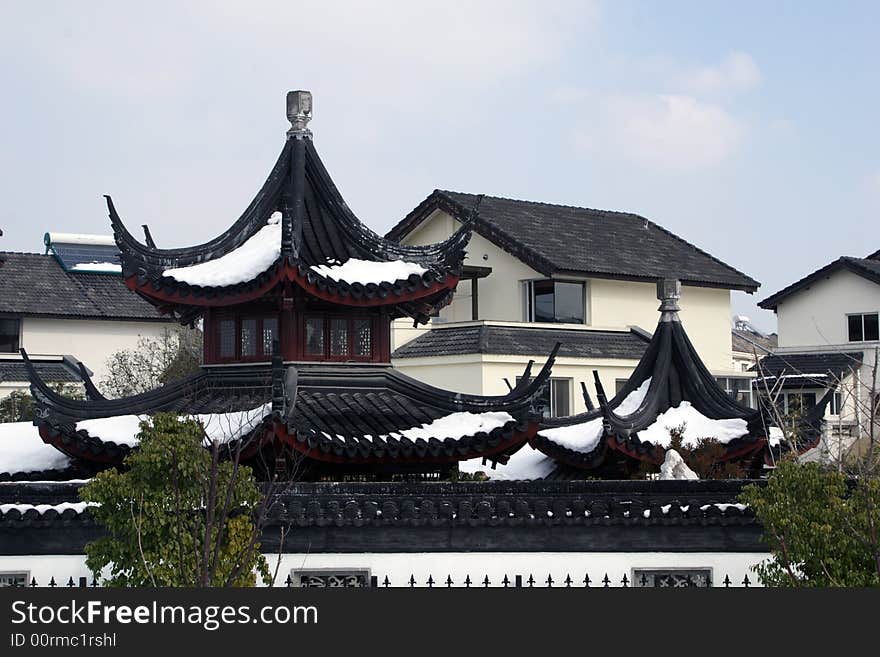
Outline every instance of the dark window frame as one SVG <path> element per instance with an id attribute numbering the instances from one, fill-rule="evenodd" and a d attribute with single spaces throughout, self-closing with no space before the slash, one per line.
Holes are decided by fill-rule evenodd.
<path id="1" fill-rule="evenodd" d="M 12 348 L 8 351 L 0 350 L 0 353 L 18 353 L 22 343 L 22 320 L 18 317 L 0 317 L 0 322 L 10 322 L 14 327 L 15 325 L 16 336 L 12 343 Z"/>
<path id="2" fill-rule="evenodd" d="M 375 324 L 372 317 L 368 315 L 357 315 L 338 313 L 304 312 L 301 319 L 302 351 L 302 359 L 308 361 L 347 362 L 374 362 L 374 356 L 377 347 L 376 342 L 377 333 Z M 324 338 L 323 353 L 317 354 L 309 353 L 307 346 L 307 337 L 306 326 L 309 319 L 321 319 L 323 323 Z M 345 320 L 347 329 L 346 354 L 332 354 L 331 332 L 334 320 Z M 356 353 L 355 325 L 356 321 L 367 321 L 370 333 L 370 347 L 369 354 L 361 355 Z"/>
<path id="3" fill-rule="evenodd" d="M 575 279 L 555 278 L 524 280 L 524 300 L 526 321 L 538 323 L 552 323 L 582 325 L 590 325 L 588 294 L 588 281 Z M 555 298 L 557 294 L 556 289 L 556 284 L 567 284 L 581 286 L 581 304 L 582 322 L 564 322 L 556 320 L 557 316 Z M 535 285 L 553 284 L 554 310 L 554 320 L 550 322 L 536 319 L 537 315 L 535 297 Z"/>
<path id="4" fill-rule="evenodd" d="M 880 313 L 876 312 L 864 312 L 847 314 L 847 334 L 848 342 L 875 342 L 880 340 Z M 870 325 L 866 324 L 866 318 L 870 320 Z"/>
<path id="5" fill-rule="evenodd" d="M 265 362 L 272 359 L 271 345 L 267 354 L 265 350 L 264 320 L 275 320 L 275 339 L 280 339 L 280 324 L 278 316 L 270 313 L 246 313 L 241 315 L 220 315 L 214 321 L 214 331 L 216 342 L 214 357 L 215 362 L 222 363 L 247 362 Z M 254 354 L 250 356 L 242 356 L 242 325 L 243 321 L 255 321 L 255 335 Z M 232 322 L 234 326 L 234 335 L 233 339 L 234 353 L 230 356 L 222 356 L 222 348 L 221 327 L 224 322 Z"/>

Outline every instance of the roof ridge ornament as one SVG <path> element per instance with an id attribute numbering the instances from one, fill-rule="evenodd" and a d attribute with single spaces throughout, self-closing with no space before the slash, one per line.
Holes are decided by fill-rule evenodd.
<path id="1" fill-rule="evenodd" d="M 679 279 L 659 279 L 657 282 L 657 298 L 662 302 L 658 309 L 661 313 L 660 322 L 680 321 L 677 313 L 680 311 L 679 301 L 681 294 L 681 283 Z"/>
<path id="2" fill-rule="evenodd" d="M 312 133 L 307 127 L 308 122 L 312 119 L 312 95 L 310 91 L 304 90 L 294 90 L 287 93 L 286 99 L 287 117 L 291 124 L 291 128 L 287 132 L 288 138 L 292 137 L 297 139 L 312 138 Z"/>

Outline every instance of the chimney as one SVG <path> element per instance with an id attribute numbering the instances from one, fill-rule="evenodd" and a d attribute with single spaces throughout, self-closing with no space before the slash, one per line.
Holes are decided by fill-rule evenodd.
<path id="1" fill-rule="evenodd" d="M 287 132 L 288 137 L 301 138 L 311 138 L 312 133 L 307 127 L 308 122 L 312 119 L 312 97 L 311 92 L 304 90 L 296 90 L 288 92 L 286 97 L 287 113 L 287 117 L 291 124 L 291 128 Z"/>

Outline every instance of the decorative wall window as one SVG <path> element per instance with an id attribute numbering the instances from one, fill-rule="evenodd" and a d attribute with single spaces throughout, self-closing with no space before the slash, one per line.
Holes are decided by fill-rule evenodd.
<path id="1" fill-rule="evenodd" d="M 712 572 L 710 568 L 679 569 L 641 569 L 637 568 L 632 570 L 632 582 L 634 587 L 659 587 L 682 588 L 690 587 L 703 588 L 710 588 L 712 584 Z"/>
<path id="2" fill-rule="evenodd" d="M 876 341 L 880 340 L 880 326 L 878 326 L 878 313 L 870 313 L 866 314 L 855 314 L 847 316 L 848 328 L 848 340 L 851 342 L 872 341 Z"/>
<path id="3" fill-rule="evenodd" d="M 370 569 L 294 569 L 291 574 L 292 586 L 297 587 L 320 588 L 366 588 L 374 586 L 374 579 L 370 574 Z"/>
<path id="4" fill-rule="evenodd" d="M 541 396 L 537 401 L 537 411 L 542 413 L 543 417 L 557 417 L 566 416 L 571 414 L 571 393 L 572 379 L 568 378 L 550 378 L 550 385 L 545 388 Z M 517 384 L 521 381 L 521 377 L 516 377 Z"/>
<path id="5" fill-rule="evenodd" d="M 526 320 L 533 322 L 564 323 L 582 324 L 586 323 L 586 287 L 584 282 L 552 280 L 538 280 L 525 282 L 525 296 Z"/>
<path id="6" fill-rule="evenodd" d="M 271 360 L 274 339 L 278 338 L 278 319 L 273 317 L 220 318 L 217 322 L 217 357 L 221 360 Z"/>
<path id="7" fill-rule="evenodd" d="M 373 353 L 373 331 L 371 318 L 358 318 L 344 317 L 306 316 L 305 321 L 305 358 L 316 360 L 322 359 L 343 361 L 352 360 L 371 360 Z"/>
<path id="8" fill-rule="evenodd" d="M 740 377 L 716 377 L 716 381 L 729 397 L 741 404 L 752 407 L 753 406 L 752 385 L 753 379 Z"/>
<path id="9" fill-rule="evenodd" d="M 16 318 L 0 318 L 0 353 L 18 353 L 20 346 L 20 320 Z"/>
<path id="10" fill-rule="evenodd" d="M 29 572 L 0 572 L 0 588 L 7 587 L 26 587 L 29 582 Z"/>

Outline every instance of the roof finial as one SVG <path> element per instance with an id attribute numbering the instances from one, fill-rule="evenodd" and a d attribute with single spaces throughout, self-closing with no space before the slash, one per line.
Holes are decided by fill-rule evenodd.
<path id="1" fill-rule="evenodd" d="M 313 134 L 307 127 L 308 122 L 312 119 L 312 96 L 310 91 L 302 90 L 289 91 L 286 96 L 287 114 L 287 118 L 291 123 L 291 127 L 287 132 L 288 137 L 303 138 L 310 138 Z"/>
<path id="2" fill-rule="evenodd" d="M 677 279 L 661 279 L 657 281 L 657 298 L 662 302 L 658 310 L 662 313 L 660 321 L 678 321 L 678 315 L 677 314 L 680 309 L 679 301 L 681 294 L 681 282 Z"/>

